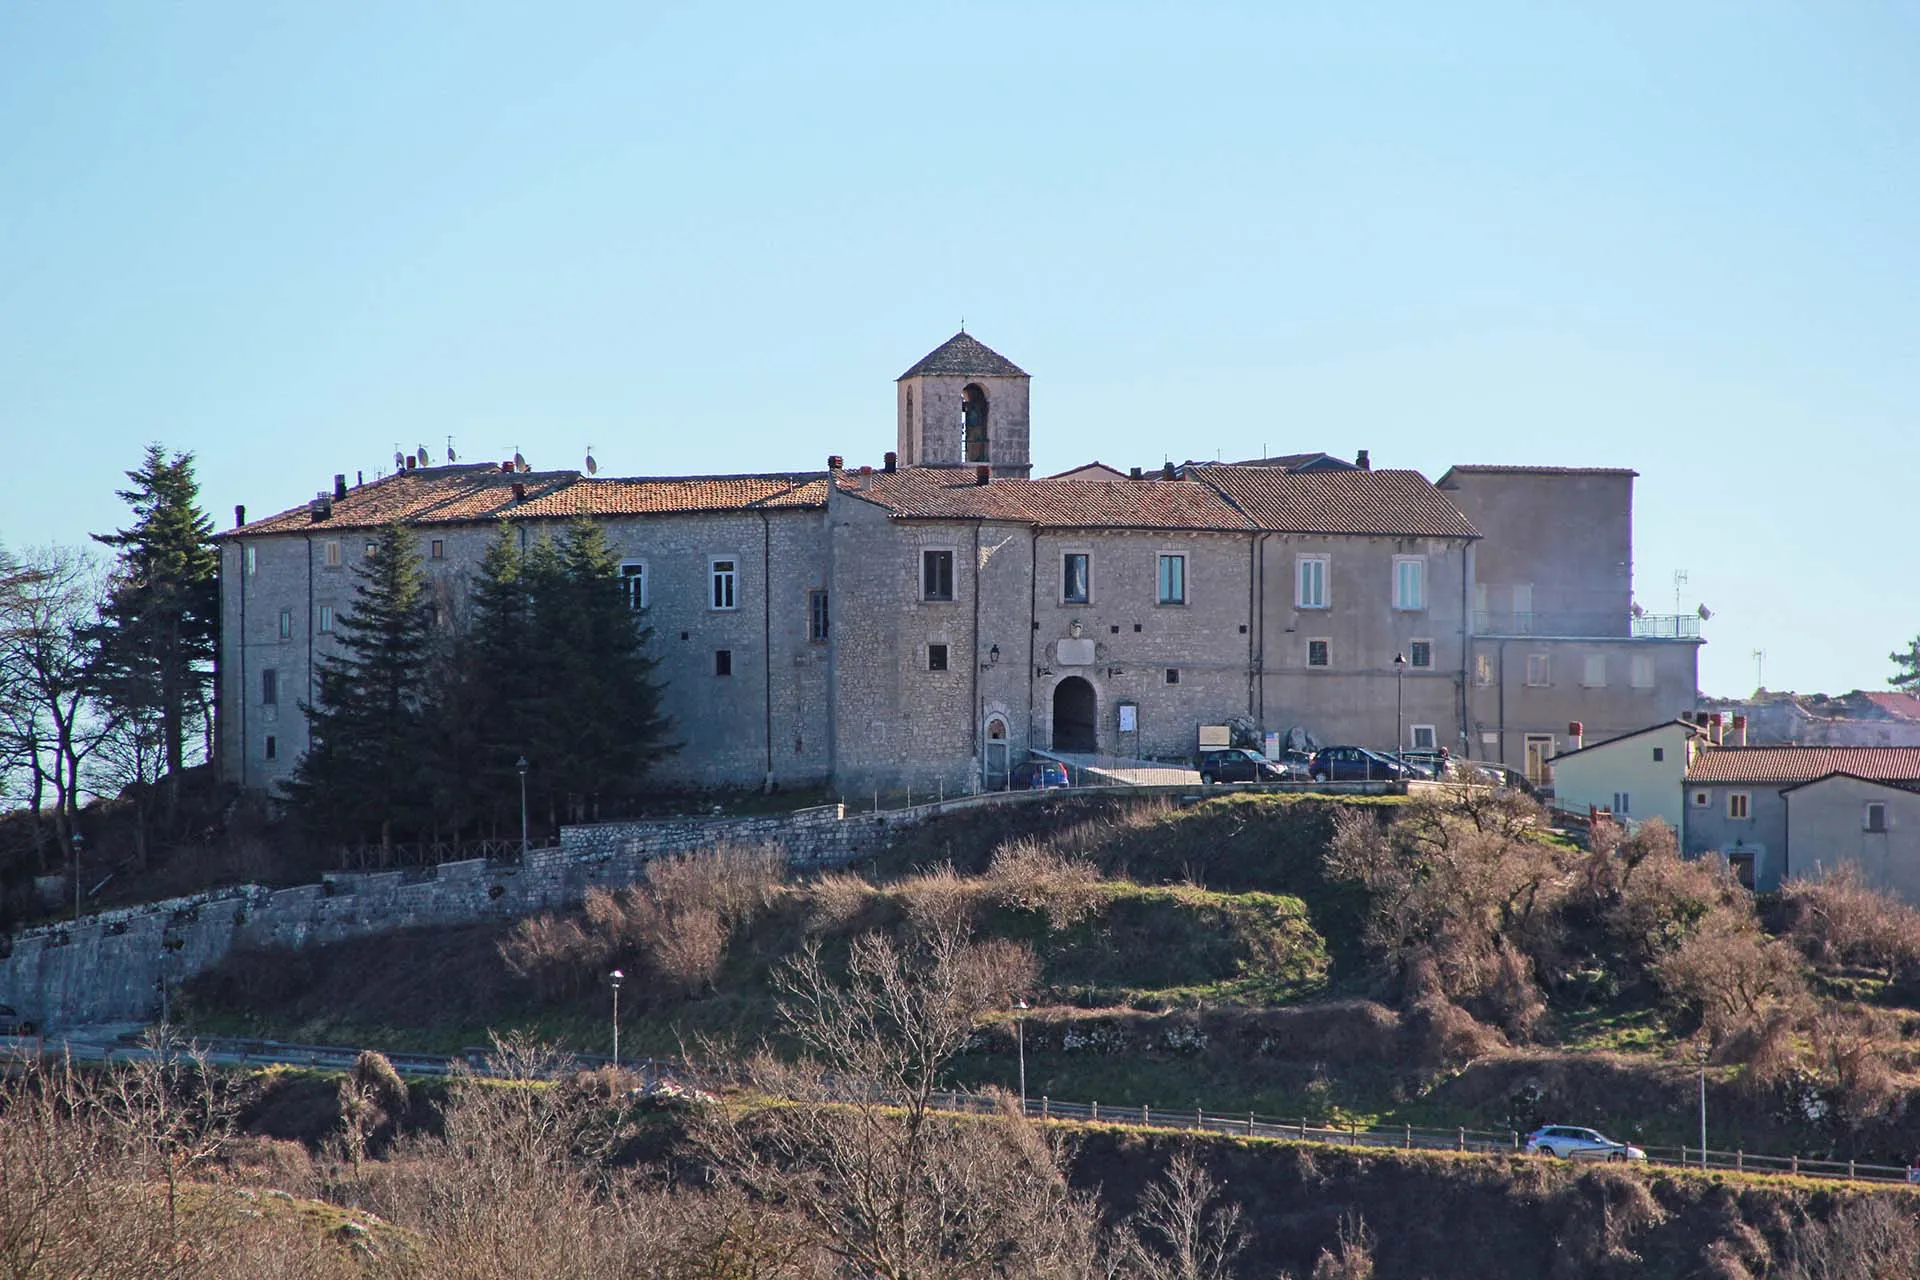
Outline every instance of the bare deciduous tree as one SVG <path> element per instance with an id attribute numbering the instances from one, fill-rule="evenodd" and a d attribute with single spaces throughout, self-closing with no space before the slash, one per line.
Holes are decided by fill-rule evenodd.
<path id="1" fill-rule="evenodd" d="M 1128 1273 L 1142 1280 L 1226 1280 L 1246 1242 L 1240 1227 L 1240 1206 L 1224 1202 L 1218 1185 L 1199 1163 L 1184 1151 L 1173 1158 L 1162 1177 L 1148 1186 L 1131 1223 L 1133 1238 L 1127 1251 Z"/>

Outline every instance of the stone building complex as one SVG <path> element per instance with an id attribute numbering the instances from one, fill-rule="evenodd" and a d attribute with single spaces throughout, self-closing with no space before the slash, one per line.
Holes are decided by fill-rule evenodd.
<path id="1" fill-rule="evenodd" d="M 584 514 L 600 521 L 621 555 L 631 607 L 649 624 L 679 751 L 661 769 L 666 785 L 830 785 L 849 793 L 905 784 L 954 792 L 994 786 L 1033 748 L 1191 760 L 1199 726 L 1237 719 L 1283 737 L 1296 729 L 1322 743 L 1442 748 L 1540 773 L 1577 720 L 1602 738 L 1674 716 L 1696 705 L 1697 619 L 1638 617 L 1631 598 L 1632 471 L 1459 465 L 1438 479 L 1310 453 L 1231 464 L 1184 464 L 1141 474 L 1092 463 L 1058 478 L 1030 479 L 1029 375 L 963 332 L 896 380 L 897 447 L 877 466 L 846 466 L 835 456 L 814 473 L 619 479 L 491 465 L 407 468 L 371 483 L 335 486 L 309 503 L 221 534 L 223 634 L 218 677 L 220 764 L 229 780 L 267 790 L 289 774 L 307 743 L 300 710 L 376 529 L 396 519 L 413 528 L 443 616 L 457 626 L 484 548 L 504 520 L 529 542 Z"/>

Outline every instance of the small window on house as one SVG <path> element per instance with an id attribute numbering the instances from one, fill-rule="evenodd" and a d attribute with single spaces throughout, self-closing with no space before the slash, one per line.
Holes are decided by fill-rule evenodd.
<path id="1" fill-rule="evenodd" d="M 252 575 L 257 572 L 257 547 L 250 545 L 244 547 L 243 554 L 244 574 Z"/>
<path id="2" fill-rule="evenodd" d="M 373 541 L 369 541 L 364 544 L 364 557 L 371 559 L 376 555 L 378 544 Z"/>
<path id="3" fill-rule="evenodd" d="M 1705 808 L 1710 806 L 1710 793 L 1703 791 L 1696 791 L 1693 795 L 1693 805 L 1697 808 Z"/>
<path id="4" fill-rule="evenodd" d="M 1394 580 L 1393 607 L 1398 610 L 1425 610 L 1424 583 L 1425 557 L 1396 557 L 1394 563 Z"/>
<path id="5" fill-rule="evenodd" d="M 828 639 L 829 627 L 828 594 L 827 590 L 813 590 L 808 593 L 808 635 L 810 642 L 823 643 Z"/>
<path id="6" fill-rule="evenodd" d="M 1864 822 L 1864 831 L 1875 833 L 1883 833 L 1887 831 L 1887 817 L 1885 802 L 1869 802 L 1865 805 Z"/>
<path id="7" fill-rule="evenodd" d="M 949 645 L 942 643 L 933 643 L 928 645 L 927 652 L 927 669 L 932 672 L 943 672 L 949 670 Z"/>
<path id="8" fill-rule="evenodd" d="M 922 554 L 922 599 L 926 601 L 952 601 L 954 597 L 954 552 L 950 550 L 925 550 Z"/>
<path id="9" fill-rule="evenodd" d="M 1319 667 L 1324 668 L 1330 666 L 1330 640 L 1324 639 L 1312 639 L 1307 642 L 1307 663 L 1309 667 Z"/>
<path id="10" fill-rule="evenodd" d="M 1320 609 L 1328 607 L 1328 556 L 1308 556 L 1299 558 L 1297 562 L 1297 578 L 1296 607 L 1302 609 Z"/>
<path id="11" fill-rule="evenodd" d="M 645 562 L 625 559 L 620 565 L 621 585 L 627 608 L 631 611 L 639 611 L 648 608 L 647 575 Z"/>
<path id="12" fill-rule="evenodd" d="M 278 618 L 278 634 L 280 639 L 284 640 L 292 638 L 293 632 L 293 613 L 290 608 L 280 610 Z"/>
<path id="13" fill-rule="evenodd" d="M 262 681 L 262 705 L 276 706 L 278 701 L 278 687 L 277 670 L 273 668 L 264 668 L 261 673 Z"/>
<path id="14" fill-rule="evenodd" d="M 719 649 L 714 651 L 714 675 L 721 677 L 731 676 L 733 667 L 733 656 L 730 649 Z"/>
<path id="15" fill-rule="evenodd" d="M 334 630 L 335 614 L 333 605 L 319 605 L 318 610 L 318 631 L 324 634 L 331 634 Z"/>
<path id="16" fill-rule="evenodd" d="M 1410 745 L 1412 749 L 1430 751 L 1437 748 L 1437 731 L 1434 725 L 1412 725 L 1410 729 Z"/>
<path id="17" fill-rule="evenodd" d="M 337 540 L 327 540 L 323 545 L 323 562 L 326 567 L 340 567 L 342 559 L 341 543 Z"/>
<path id="18" fill-rule="evenodd" d="M 273 735 L 266 735 L 264 743 L 264 759 L 271 761 L 277 759 L 277 738 Z"/>
<path id="19" fill-rule="evenodd" d="M 1654 747 L 1652 750 L 1652 760 L 1655 762 L 1664 762 L 1664 747 Z"/>
<path id="20" fill-rule="evenodd" d="M 1630 669 L 1630 684 L 1633 689 L 1651 689 L 1655 687 L 1654 663 L 1651 657 L 1643 655 L 1636 655 L 1631 658 Z"/>
<path id="21" fill-rule="evenodd" d="M 715 610 L 732 610 L 736 608 L 737 561 L 730 558 L 717 558 L 710 561 L 710 607 Z"/>
<path id="22" fill-rule="evenodd" d="M 1409 650 L 1410 667 L 1421 669 L 1430 669 L 1432 665 L 1432 641 L 1416 640 L 1410 643 Z"/>
<path id="23" fill-rule="evenodd" d="M 1167 685 L 1176 685 L 1180 683 L 1180 670 L 1176 668 L 1165 668 L 1164 680 Z"/>
<path id="24" fill-rule="evenodd" d="M 1735 820 L 1744 820 L 1750 818 L 1750 794 L 1742 792 L 1732 792 L 1727 795 L 1727 818 Z"/>
<path id="25" fill-rule="evenodd" d="M 444 539 L 431 539 L 430 544 L 430 560 L 443 560 L 445 556 L 445 550 Z"/>
<path id="26" fill-rule="evenodd" d="M 1548 654 L 1536 653 L 1527 655 L 1526 672 L 1526 684 L 1531 687 L 1547 687 L 1550 683 L 1550 662 Z"/>
<path id="27" fill-rule="evenodd" d="M 1158 560 L 1156 600 L 1159 605 L 1184 605 L 1187 599 L 1186 586 L 1186 556 L 1182 554 L 1161 554 Z"/>
<path id="28" fill-rule="evenodd" d="M 1086 553 L 1067 553 L 1063 555 L 1062 602 L 1085 604 L 1090 602 L 1090 555 Z"/>
<path id="29" fill-rule="evenodd" d="M 1592 688 L 1604 687 L 1606 683 L 1606 660 L 1603 654 L 1588 654 L 1584 659 L 1582 682 L 1583 687 Z"/>
<path id="30" fill-rule="evenodd" d="M 1630 793 L 1620 792 L 1613 795 L 1612 813 L 1624 816 L 1630 815 Z"/>
<path id="31" fill-rule="evenodd" d="M 1493 665 L 1489 655 L 1476 655 L 1475 670 L 1475 678 L 1478 685 L 1489 686 L 1493 683 L 1494 673 Z"/>

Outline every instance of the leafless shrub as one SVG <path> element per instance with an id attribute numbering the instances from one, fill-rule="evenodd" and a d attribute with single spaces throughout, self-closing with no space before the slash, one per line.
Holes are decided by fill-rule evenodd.
<path id="1" fill-rule="evenodd" d="M 1241 1210 L 1237 1204 L 1225 1202 L 1215 1181 L 1187 1152 L 1180 1152 L 1171 1161 L 1161 1177 L 1148 1186 L 1129 1225 L 1133 1236 L 1126 1254 L 1130 1272 L 1144 1280 L 1224 1280 L 1232 1274 L 1233 1263 L 1245 1247 L 1246 1239 L 1240 1226 Z"/>
<path id="2" fill-rule="evenodd" d="M 1787 911 L 1789 936 L 1816 964 L 1853 964 L 1884 970 L 1890 979 L 1920 966 L 1920 912 L 1869 884 L 1856 865 L 1844 862 L 1811 878 L 1789 880 L 1781 895 Z"/>
<path id="3" fill-rule="evenodd" d="M 948 863 L 905 879 L 892 886 L 892 894 L 903 906 L 909 921 L 915 928 L 930 933 L 970 932 L 976 905 L 986 892 L 982 882 L 961 875 Z"/>
<path id="4" fill-rule="evenodd" d="M 1106 814 L 1075 823 L 1053 833 L 1047 841 L 1064 856 L 1078 858 L 1097 852 L 1129 832 L 1148 829 L 1161 825 L 1177 812 L 1173 803 L 1164 796 L 1139 802 L 1126 804 Z"/>
<path id="5" fill-rule="evenodd" d="M 1920 1273 L 1920 1223 L 1916 1222 L 1913 1200 L 1906 1196 L 1870 1195 L 1841 1202 L 1826 1220 L 1803 1219 L 1789 1237 L 1784 1265 L 1779 1273 L 1783 1280 L 1902 1280 Z"/>
<path id="6" fill-rule="evenodd" d="M 1375 1269 L 1373 1254 L 1374 1238 L 1361 1216 L 1354 1213 L 1342 1215 L 1335 1244 L 1332 1248 L 1322 1250 L 1312 1271 L 1312 1280 L 1373 1280 Z"/>
<path id="7" fill-rule="evenodd" d="M 786 875 L 787 862 L 784 851 L 774 846 L 728 846 L 706 851 L 656 858 L 647 864 L 647 881 L 653 900 L 669 911 L 707 910 L 715 914 L 729 931 L 751 921 L 769 902 Z"/>
<path id="8" fill-rule="evenodd" d="M 995 851 L 986 878 L 994 899 L 1004 907 L 1032 911 L 1045 911 L 1051 929 L 1067 929 L 1095 911 L 1102 901 L 1102 876 L 1092 862 L 1066 856 L 1050 845 L 1029 838 L 1005 843 Z"/>
<path id="9" fill-rule="evenodd" d="M 407 1107 L 409 1092 L 403 1080 L 384 1055 L 372 1050 L 362 1050 L 344 1079 L 338 1085 L 337 1092 L 341 1123 L 340 1143 L 343 1153 L 357 1173 L 366 1155 L 369 1142 L 377 1130 L 397 1117 Z"/>
<path id="10" fill-rule="evenodd" d="M 519 920 L 500 945 L 500 954 L 511 972 L 530 982 L 541 999 L 556 1001 L 578 995 L 604 971 L 609 948 L 604 936 L 589 932 L 577 917 L 542 913 Z M 589 890 L 588 908 L 612 898 L 602 889 Z"/>
<path id="11" fill-rule="evenodd" d="M 848 872 L 830 872 L 820 876 L 805 887 L 808 909 L 807 928 L 809 932 L 824 934 L 839 932 L 855 921 L 879 893 L 872 884 L 859 875 Z"/>
<path id="12" fill-rule="evenodd" d="M 1746 922 L 1752 919 L 1752 899 L 1723 858 L 1683 859 L 1671 829 L 1655 818 L 1628 834 L 1612 823 L 1599 823 L 1592 833 L 1589 850 L 1577 867 L 1572 900 L 1596 914 L 1629 962 L 1648 966 L 1660 958 L 1705 917 L 1723 913 Z"/>
<path id="13" fill-rule="evenodd" d="M 1830 1090 L 1841 1121 L 1856 1129 L 1887 1114 L 1904 1088 L 1889 1058 L 1899 1039 L 1899 1029 L 1890 1016 L 1873 1009 L 1824 1010 L 1813 1019 L 1811 1039 L 1814 1068 Z"/>
<path id="14" fill-rule="evenodd" d="M 1763 933 L 1750 913 L 1743 917 L 1732 911 L 1716 911 L 1708 915 L 1654 966 L 1655 975 L 1671 999 L 1696 1013 L 1708 1035 L 1717 1043 L 1742 1028 L 1764 1025 L 1777 1012 L 1797 1013 L 1809 1000 L 1799 955 L 1788 945 Z"/>

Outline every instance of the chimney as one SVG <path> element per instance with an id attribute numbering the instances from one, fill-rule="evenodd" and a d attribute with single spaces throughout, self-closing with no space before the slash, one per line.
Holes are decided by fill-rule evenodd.
<path id="1" fill-rule="evenodd" d="M 844 461 L 842 455 L 829 455 L 827 462 L 827 467 L 828 471 L 837 473 L 843 469 Z"/>
<path id="2" fill-rule="evenodd" d="M 1370 457 L 1369 450 L 1365 449 L 1360 449 L 1357 454 L 1355 464 L 1358 469 L 1365 471 L 1370 470 Z"/>
<path id="3" fill-rule="evenodd" d="M 524 500 L 526 496 L 526 484 L 516 481 L 511 486 L 514 499 L 517 501 Z"/>
<path id="4" fill-rule="evenodd" d="M 509 474 L 513 473 L 514 467 L 511 459 L 503 461 L 500 465 L 500 472 Z"/>
<path id="5" fill-rule="evenodd" d="M 416 457 L 412 455 L 408 455 L 405 460 L 405 470 L 410 472 L 416 469 L 417 461 Z"/>
<path id="6" fill-rule="evenodd" d="M 1744 714 L 1735 714 L 1732 717 L 1733 746 L 1745 748 L 1748 744 L 1748 717 Z"/>
<path id="7" fill-rule="evenodd" d="M 330 519 L 332 513 L 331 508 L 331 499 L 325 491 L 320 491 L 309 505 L 309 514 L 310 522 L 322 522 Z"/>
<path id="8" fill-rule="evenodd" d="M 1710 739 L 1713 745 L 1717 747 L 1723 745 L 1723 726 L 1724 722 L 1723 713 L 1717 711 L 1710 713 L 1708 718 L 1710 729 Z"/>
<path id="9" fill-rule="evenodd" d="M 858 469 L 858 486 L 863 491 L 867 490 L 870 486 L 873 470 L 872 466 L 864 465 Z"/>
<path id="10" fill-rule="evenodd" d="M 991 469 L 989 465 L 983 464 L 975 466 L 975 486 L 984 486 L 990 483 Z"/>
<path id="11" fill-rule="evenodd" d="M 348 490 L 344 473 L 335 473 L 334 478 L 333 494 L 336 500 L 344 499 L 347 495 Z"/>
<path id="12" fill-rule="evenodd" d="M 234 508 L 235 528 L 242 527 L 246 522 L 246 507 L 242 504 L 236 504 Z"/>
<path id="13" fill-rule="evenodd" d="M 898 454 L 894 451 L 888 451 L 884 454 L 883 469 L 885 473 L 895 473 L 898 469 Z"/>
<path id="14" fill-rule="evenodd" d="M 1176 480 L 1176 470 L 1174 465 L 1169 461 L 1163 465 L 1161 479 L 1168 481 Z"/>
<path id="15" fill-rule="evenodd" d="M 1129 478 L 1133 480 L 1138 481 L 1143 478 L 1142 468 L 1138 466 L 1134 466 L 1130 468 Z"/>
<path id="16" fill-rule="evenodd" d="M 1582 749 L 1583 745 L 1584 727 L 1583 722 L 1573 721 L 1568 724 L 1568 733 L 1573 750 L 1577 751 Z"/>
<path id="17" fill-rule="evenodd" d="M 363 470 L 356 470 L 356 488 L 364 484 L 364 474 Z"/>

